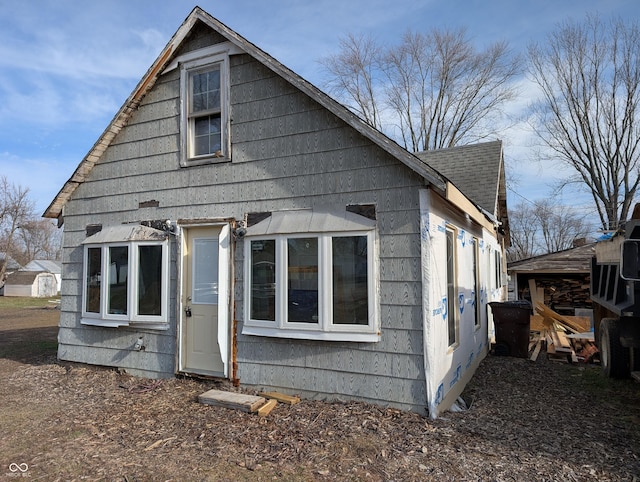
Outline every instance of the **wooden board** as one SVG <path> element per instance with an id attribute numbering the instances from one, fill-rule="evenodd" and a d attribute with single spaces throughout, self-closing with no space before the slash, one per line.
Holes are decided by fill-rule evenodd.
<path id="1" fill-rule="evenodd" d="M 544 333 L 540 333 L 535 344 L 535 348 L 529 360 L 536 361 L 541 349 L 542 343 L 543 342 L 545 338 L 545 334 Z"/>
<path id="2" fill-rule="evenodd" d="M 537 287 L 535 279 L 531 278 L 529 281 L 529 285 L 530 295 L 532 303 L 535 307 L 538 302 L 544 304 L 544 288 L 541 289 Z"/>
<path id="3" fill-rule="evenodd" d="M 300 402 L 300 398 L 296 396 L 290 396 L 277 392 L 261 392 L 259 395 L 265 398 L 272 399 L 279 401 L 283 403 L 294 405 Z"/>
<path id="4" fill-rule="evenodd" d="M 258 409 L 258 415 L 262 417 L 263 417 L 267 415 L 274 409 L 278 402 L 274 399 L 270 399 L 270 400 L 266 402 L 263 406 Z"/>
<path id="5" fill-rule="evenodd" d="M 228 408 L 235 409 L 251 413 L 257 411 L 266 401 L 264 397 L 244 394 L 232 392 L 228 392 L 212 389 L 198 396 L 198 400 L 200 403 Z"/>
<path id="6" fill-rule="evenodd" d="M 568 317 L 559 314 L 550 308 L 540 302 L 535 305 L 535 311 L 542 315 L 546 323 L 550 325 L 556 322 L 561 324 L 570 331 L 574 333 L 585 331 L 582 326 L 578 324 L 573 320 Z"/>

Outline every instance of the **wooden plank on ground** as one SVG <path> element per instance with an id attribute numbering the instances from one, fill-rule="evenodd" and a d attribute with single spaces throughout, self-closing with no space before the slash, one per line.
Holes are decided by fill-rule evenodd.
<path id="1" fill-rule="evenodd" d="M 571 355 L 571 359 L 572 363 L 578 363 L 579 360 L 574 350 L 572 348 L 570 353 Z"/>
<path id="2" fill-rule="evenodd" d="M 571 345 L 564 332 L 560 331 L 556 331 L 557 336 L 559 341 L 560 347 L 567 351 L 572 351 L 572 349 Z"/>
<path id="3" fill-rule="evenodd" d="M 267 415 L 274 409 L 278 402 L 274 399 L 269 399 L 263 406 L 258 409 L 258 415 L 262 417 L 264 417 Z"/>
<path id="4" fill-rule="evenodd" d="M 540 333 L 537 340 L 534 350 L 529 360 L 536 361 L 538 356 L 541 349 L 542 343 L 545 338 L 545 334 L 544 333 Z"/>
<path id="5" fill-rule="evenodd" d="M 290 396 L 277 392 L 262 392 L 258 394 L 262 397 L 270 399 L 274 399 L 280 402 L 293 405 L 300 402 L 300 398 L 297 396 Z"/>
<path id="6" fill-rule="evenodd" d="M 198 400 L 200 403 L 228 408 L 235 409 L 250 413 L 254 412 L 266 402 L 265 398 L 261 396 L 256 396 L 233 392 L 229 392 L 212 389 L 198 396 Z"/>

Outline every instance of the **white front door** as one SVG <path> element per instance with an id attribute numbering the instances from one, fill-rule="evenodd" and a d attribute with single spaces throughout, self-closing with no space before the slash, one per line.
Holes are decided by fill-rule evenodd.
<path id="1" fill-rule="evenodd" d="M 228 275 L 228 265 L 230 261 L 228 250 L 229 226 L 207 226 L 183 228 L 183 255 L 182 306 L 180 338 L 180 368 L 182 372 L 215 376 L 227 376 L 229 328 L 228 303 L 229 284 Z"/>

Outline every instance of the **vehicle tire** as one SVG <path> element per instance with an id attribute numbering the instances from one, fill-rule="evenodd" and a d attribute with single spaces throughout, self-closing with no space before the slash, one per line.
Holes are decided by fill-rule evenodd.
<path id="1" fill-rule="evenodd" d="M 613 378 L 628 378 L 630 375 L 629 361 L 630 362 L 629 350 L 620 344 L 620 320 L 611 318 L 605 318 L 601 320 L 599 332 L 600 350 L 601 365 L 605 376 Z"/>
<path id="2" fill-rule="evenodd" d="M 632 354 L 633 356 L 631 360 L 630 371 L 640 371 L 640 348 L 632 348 Z"/>

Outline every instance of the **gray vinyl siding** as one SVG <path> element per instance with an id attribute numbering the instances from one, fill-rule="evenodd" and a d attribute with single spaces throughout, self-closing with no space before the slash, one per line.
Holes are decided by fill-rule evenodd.
<path id="1" fill-rule="evenodd" d="M 375 204 L 377 213 L 380 336 L 379 343 L 316 342 L 242 335 L 243 303 L 243 241 L 238 241 L 235 250 L 234 312 L 237 319 L 237 360 L 240 385 L 274 389 L 318 399 L 355 399 L 423 412 L 426 401 L 422 340 L 421 287 L 418 189 L 424 185 L 422 178 L 247 54 L 230 58 L 232 162 L 180 168 L 179 70 L 163 75 L 64 208 L 64 261 L 59 354 L 64 359 L 126 368 L 131 373 L 152 376 L 171 376 L 176 370 L 177 249 L 175 239 L 171 246 L 170 329 L 166 331 L 140 330 L 133 327 L 115 329 L 81 325 L 83 239 L 87 224 L 117 225 L 126 222 L 165 219 L 230 218 L 242 219 L 246 213 L 289 209 L 330 207 L 343 210 L 347 204 Z M 188 48 L 205 46 L 205 36 L 198 34 L 186 44 Z M 130 349 L 139 335 L 143 335 L 146 351 L 136 352 Z M 159 208 L 138 208 L 140 202 L 157 200 Z"/>

